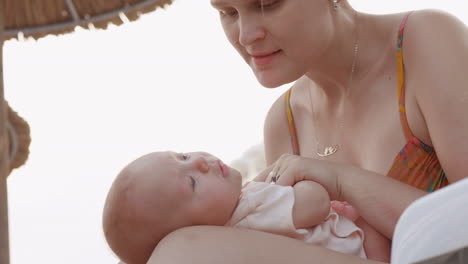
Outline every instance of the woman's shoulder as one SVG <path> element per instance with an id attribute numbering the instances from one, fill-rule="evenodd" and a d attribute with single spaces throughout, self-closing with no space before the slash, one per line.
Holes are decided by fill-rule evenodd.
<path id="1" fill-rule="evenodd" d="M 405 68 L 408 74 L 406 77 L 407 86 L 412 87 L 413 91 L 410 91 L 417 97 L 422 94 L 431 94 L 435 95 L 439 93 L 438 89 L 444 88 L 441 84 L 451 78 L 451 74 L 446 74 L 448 66 L 452 72 L 462 70 L 467 65 L 461 65 L 459 60 L 467 54 L 468 28 L 463 22 L 451 14 L 440 10 L 419 10 L 413 12 L 408 19 L 404 29 L 403 40 L 403 55 Z"/>
<path id="2" fill-rule="evenodd" d="M 424 9 L 412 11 L 409 18 L 412 22 L 412 24 L 426 25 L 427 26 L 433 23 L 437 24 L 442 27 L 451 26 L 453 25 L 449 25 L 457 22 L 463 24 L 457 17 L 450 13 L 446 11 L 438 9 Z"/>
<path id="3" fill-rule="evenodd" d="M 404 44 L 403 49 L 407 62 L 420 62 L 415 58 L 420 58 L 421 55 L 427 57 L 425 56 L 431 55 L 432 57 L 437 56 L 437 51 L 449 48 L 453 45 L 457 43 L 465 42 L 468 35 L 467 27 L 463 22 L 453 15 L 441 10 L 430 9 L 415 11 L 410 15 L 404 29 Z"/>

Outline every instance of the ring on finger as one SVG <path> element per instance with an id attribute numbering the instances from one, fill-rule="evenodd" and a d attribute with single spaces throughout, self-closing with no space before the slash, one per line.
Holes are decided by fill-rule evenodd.
<path id="1" fill-rule="evenodd" d="M 270 184 L 276 184 L 277 180 L 279 179 L 280 175 L 278 172 L 274 171 L 273 171 L 271 172 L 270 172 L 269 176 L 271 177 Z"/>

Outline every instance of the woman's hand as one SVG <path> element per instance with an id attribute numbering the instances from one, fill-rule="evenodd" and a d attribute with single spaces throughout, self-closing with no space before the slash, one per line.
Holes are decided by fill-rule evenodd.
<path id="1" fill-rule="evenodd" d="M 322 185 L 328 192 L 332 200 L 340 200 L 341 196 L 341 191 L 339 179 L 340 173 L 343 169 L 341 164 L 336 163 L 288 154 L 283 154 L 278 160 L 263 171 L 253 180 L 255 181 L 275 183 L 279 185 L 288 186 L 292 186 L 299 181 L 308 180 L 314 181 Z"/>
<path id="2" fill-rule="evenodd" d="M 287 154 L 284 154 L 273 164 L 260 173 L 254 180 L 255 181 L 275 183 L 281 185 L 292 186 L 299 181 L 310 180 L 317 182 L 323 186 L 328 191 L 330 196 L 336 197 L 340 197 L 339 177 L 336 173 L 336 168 L 339 164 L 331 164 L 328 162 L 300 156 Z M 357 219 L 359 215 L 356 209 L 348 203 L 344 201 L 331 201 L 331 207 L 339 214 L 345 216 L 353 221 Z M 334 169 L 328 167 L 336 165 Z"/>

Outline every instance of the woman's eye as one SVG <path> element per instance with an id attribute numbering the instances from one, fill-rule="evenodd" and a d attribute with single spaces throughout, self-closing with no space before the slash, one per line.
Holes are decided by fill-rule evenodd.
<path id="1" fill-rule="evenodd" d="M 236 10 L 233 10 L 229 11 L 219 11 L 220 15 L 223 16 L 233 17 L 237 15 L 237 11 Z"/>
<path id="2" fill-rule="evenodd" d="M 278 2 L 276 1 L 261 1 L 260 5 L 258 6 L 263 9 L 272 7 Z"/>

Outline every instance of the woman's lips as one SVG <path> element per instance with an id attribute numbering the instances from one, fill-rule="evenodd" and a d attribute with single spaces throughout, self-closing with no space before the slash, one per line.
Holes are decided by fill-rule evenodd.
<path id="1" fill-rule="evenodd" d="M 271 63 L 277 56 L 281 51 L 282 50 L 278 50 L 269 54 L 263 55 L 252 55 L 253 61 L 257 66 L 263 66 Z"/>

